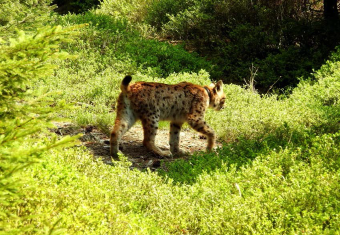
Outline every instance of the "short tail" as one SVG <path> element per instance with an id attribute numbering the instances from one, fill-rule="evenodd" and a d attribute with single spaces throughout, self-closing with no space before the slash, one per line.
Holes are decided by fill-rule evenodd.
<path id="1" fill-rule="evenodd" d="M 122 92 L 125 93 L 128 91 L 128 86 L 132 79 L 133 78 L 129 75 L 127 75 L 127 77 L 126 75 L 124 79 L 123 79 L 120 87 Z"/>

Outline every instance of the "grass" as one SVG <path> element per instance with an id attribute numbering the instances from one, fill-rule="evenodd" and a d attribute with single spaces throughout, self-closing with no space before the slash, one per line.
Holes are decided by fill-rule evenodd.
<path id="1" fill-rule="evenodd" d="M 6 211 L 15 215 L 0 229 L 0 233 L 43 234 L 208 234 L 339 234 L 340 194 L 339 186 L 340 147 L 339 112 L 340 64 L 337 52 L 316 74 L 317 81 L 311 82 L 304 81 L 286 97 L 271 95 L 264 96 L 235 85 L 225 85 L 224 90 L 227 97 L 225 109 L 220 112 L 208 111 L 207 122 L 213 126 L 219 138 L 225 142 L 224 146 L 215 153 L 197 153 L 187 160 L 179 160 L 167 165 L 167 171 L 145 171 L 131 170 L 129 162 L 125 158 L 111 166 L 93 160 L 91 153 L 84 147 L 77 146 L 46 152 L 40 161 L 13 176 L 23 181 L 20 189 L 25 194 L 16 203 L 5 206 Z M 163 76 L 151 62 L 147 67 L 134 56 L 118 51 L 126 45 L 134 45 L 135 52 L 140 44 L 130 44 L 132 38 L 143 41 L 138 34 L 121 21 L 116 22 L 105 16 L 67 16 L 60 19 L 63 24 L 83 23 L 88 19 L 96 19 L 100 22 L 81 30 L 80 40 L 75 43 L 64 45 L 64 50 L 78 54 L 78 58 L 74 60 L 59 61 L 55 74 L 36 83 L 34 89 L 43 89 L 56 92 L 53 98 L 56 103 L 65 103 L 72 107 L 54 115 L 67 118 L 80 125 L 92 124 L 100 127 L 107 132 L 113 123 L 116 100 L 121 80 L 126 73 L 134 73 L 133 80 L 176 83 L 184 80 L 198 84 L 210 84 L 210 75 L 206 70 L 191 71 L 183 70 Z M 184 57 L 190 58 L 194 68 L 204 69 L 204 62 L 182 50 Z M 104 34 L 117 35 L 103 47 Z M 172 49 L 169 45 L 153 41 L 149 43 Z M 175 54 L 182 49 L 174 48 Z"/>
<path id="2" fill-rule="evenodd" d="M 190 169 L 181 170 L 173 168 L 162 176 L 155 172 L 130 170 L 126 161 L 116 163 L 114 167 L 105 165 L 100 161 L 94 162 L 89 152 L 82 148 L 73 148 L 49 153 L 42 162 L 27 170 L 19 176 L 30 180 L 25 183 L 27 198 L 21 207 L 27 209 L 20 212 L 19 216 L 27 216 L 34 211 L 36 216 L 27 221 L 29 225 L 38 229 L 46 229 L 53 224 L 64 233 L 106 233 L 110 234 L 133 233 L 143 234 L 204 233 L 214 234 L 227 233 L 252 233 L 273 234 L 294 232 L 301 233 L 334 233 L 338 230 L 339 216 L 339 163 L 336 158 L 339 154 L 339 135 L 324 135 L 310 140 L 310 145 L 299 148 L 288 148 L 275 151 L 271 150 L 263 151 L 247 164 L 239 166 L 228 161 L 228 151 L 223 150 L 218 153 L 226 160 L 216 169 L 209 171 L 208 166 L 196 176 L 196 181 L 189 183 L 175 183 L 173 173 L 178 172 L 190 178 Z M 229 150 L 230 158 L 235 155 L 243 151 L 237 150 Z M 238 163 L 247 158 L 246 154 L 239 159 L 233 158 Z"/>

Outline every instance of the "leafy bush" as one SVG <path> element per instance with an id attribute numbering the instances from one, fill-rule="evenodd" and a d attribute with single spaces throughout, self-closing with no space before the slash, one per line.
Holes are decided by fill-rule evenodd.
<path id="1" fill-rule="evenodd" d="M 195 72 L 204 69 L 214 74 L 214 70 L 212 64 L 206 61 L 196 53 L 189 53 L 180 45 L 174 46 L 167 43 L 144 39 L 138 32 L 128 25 L 126 20 L 122 19 L 117 19 L 104 15 L 99 15 L 91 13 L 87 13 L 82 15 L 68 15 L 61 17 L 58 23 L 65 25 L 84 23 L 90 23 L 89 27 L 85 30 L 81 36 L 82 41 L 92 48 L 91 50 L 103 54 L 98 59 L 102 66 L 106 67 L 114 64 L 116 59 L 125 61 L 126 59 L 132 64 L 136 64 L 138 69 L 146 70 L 151 69 L 154 75 L 165 77 L 172 73 L 185 72 L 191 71 Z M 80 53 L 84 46 L 82 42 L 72 47 Z M 127 71 L 134 74 L 137 71 Z"/>
<path id="2" fill-rule="evenodd" d="M 128 33 L 129 26 L 126 20 L 124 19 L 117 19 L 112 17 L 108 15 L 100 14 L 95 14 L 91 12 L 85 12 L 87 13 L 79 14 L 72 14 L 70 13 L 63 16 L 59 16 L 56 23 L 65 25 L 70 24 L 82 24 L 87 23 L 94 28 L 98 30 L 108 31 L 112 33 L 113 33 L 117 31 L 124 31 Z"/>
<path id="3" fill-rule="evenodd" d="M 297 88 L 292 92 L 291 99 L 294 105 L 301 105 L 301 103 L 306 106 L 306 109 L 310 109 L 319 116 L 318 121 L 315 126 L 318 132 L 337 132 L 339 129 L 339 119 L 340 104 L 339 96 L 340 86 L 339 71 L 340 65 L 339 56 L 340 52 L 339 49 L 332 55 L 331 59 L 325 63 L 314 75 L 316 81 L 312 82 L 301 82 Z"/>
<path id="4" fill-rule="evenodd" d="M 50 127 L 51 113 L 65 107 L 61 104 L 46 98 L 51 96 L 48 94 L 43 94 L 44 90 L 32 90 L 32 84 L 42 77 L 46 77 L 52 73 L 54 68 L 51 64 L 51 60 L 56 58 L 63 59 L 68 58 L 67 54 L 59 52 L 59 43 L 67 40 L 65 35 L 69 34 L 70 29 L 66 29 L 62 30 L 61 27 L 43 28 L 30 37 L 20 30 L 18 38 L 10 38 L 10 43 L 3 41 L 0 45 L 0 85 L 1 89 L 0 96 L 0 186 L 0 195 L 1 199 L 0 204 L 1 211 L 0 216 L 0 231 L 9 232 L 14 232 L 10 221 L 17 223 L 21 223 L 28 218 L 22 217 L 16 208 L 24 201 L 25 190 L 21 190 L 23 182 L 18 175 L 20 170 L 27 168 L 31 164 L 36 163 L 41 157 L 44 152 L 55 147 L 69 145 L 71 141 L 78 137 L 66 137 L 59 140 L 54 136 L 50 134 L 46 134 L 46 128 Z M 23 223 L 21 228 L 15 231 L 24 231 L 27 229 L 31 230 L 35 228 L 27 226 Z"/>
<path id="5" fill-rule="evenodd" d="M 162 1 L 152 1 L 150 5 L 149 5 L 147 9 L 147 13 L 145 17 L 145 21 L 152 26 L 156 27 L 157 30 L 161 30 L 163 26 L 164 25 L 169 22 L 172 15 L 176 15 L 179 12 L 181 12 L 186 9 L 191 5 L 189 1 L 166 0 L 160 0 Z"/>
<path id="6" fill-rule="evenodd" d="M 149 23 L 159 29 L 162 36 L 169 39 L 183 40 L 200 54 L 208 56 L 214 64 L 218 66 L 217 70 L 224 75 L 223 80 L 227 82 L 242 83 L 250 76 L 249 69 L 253 65 L 259 68 L 255 83 L 262 91 L 266 91 L 273 86 L 280 88 L 295 87 L 298 83 L 298 77 L 308 78 L 313 69 L 318 69 L 334 48 L 340 41 L 340 34 L 330 32 L 338 32 L 338 24 L 329 24 L 320 17 L 315 17 L 312 9 L 319 9 L 318 2 L 310 2 L 308 6 L 304 3 L 300 3 L 298 8 L 294 1 L 276 2 L 256 2 L 247 0 L 237 1 L 213 1 L 209 0 L 195 1 L 160 0 L 150 5 L 147 18 Z M 160 14 L 155 14 L 157 9 Z"/>
<path id="7" fill-rule="evenodd" d="M 199 57 L 198 53 L 187 53 L 184 48 L 180 45 L 174 46 L 170 44 L 157 42 L 159 41 L 141 39 L 126 43 L 122 48 L 122 53 L 124 52 L 128 54 L 134 61 L 144 69 L 150 68 L 156 76 L 166 77 L 172 73 L 187 72 L 197 72 L 203 69 L 210 72 L 214 73 L 212 64 Z"/>
<path id="8" fill-rule="evenodd" d="M 51 12 L 55 7 L 51 5 L 52 0 L 25 1 L 15 0 L 11 1 L 1 0 L 0 3 L 0 37 L 8 39 L 15 34 L 16 30 L 35 31 L 36 28 L 45 25 L 53 19 Z"/>
<path id="9" fill-rule="evenodd" d="M 133 0 L 125 1 L 107 0 L 103 0 L 99 8 L 96 12 L 112 16 L 116 18 L 124 18 L 129 20 L 129 21 L 137 23 L 142 21 L 145 17 L 147 10 L 148 5 L 149 5 L 152 0 Z"/>

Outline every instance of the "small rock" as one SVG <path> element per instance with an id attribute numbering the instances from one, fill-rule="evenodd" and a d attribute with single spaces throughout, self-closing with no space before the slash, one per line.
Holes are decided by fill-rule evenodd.
<path id="1" fill-rule="evenodd" d="M 133 163 L 140 163 L 140 160 L 139 159 L 129 158 L 129 161 Z"/>
<path id="2" fill-rule="evenodd" d="M 146 167 L 151 167 L 153 164 L 154 163 L 153 160 L 149 160 L 147 164 L 146 163 Z"/>
<path id="3" fill-rule="evenodd" d="M 113 162 L 111 161 L 106 161 L 105 164 L 109 165 L 113 165 Z"/>

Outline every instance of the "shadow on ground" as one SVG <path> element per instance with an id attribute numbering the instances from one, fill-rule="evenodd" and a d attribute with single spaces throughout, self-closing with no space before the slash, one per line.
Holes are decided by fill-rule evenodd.
<path id="1" fill-rule="evenodd" d="M 120 150 L 128 159 L 132 164 L 132 168 L 144 169 L 149 168 L 153 170 L 158 169 L 161 165 L 161 161 L 168 162 L 175 160 L 179 158 L 170 158 L 163 159 L 148 150 L 142 145 L 143 135 L 143 128 L 139 125 L 135 125 L 124 135 L 120 144 Z M 57 126 L 53 131 L 57 134 L 62 136 L 65 135 L 75 135 L 82 133 L 83 135 L 80 139 L 83 145 L 91 151 L 95 159 L 101 158 L 105 164 L 112 164 L 112 160 L 110 154 L 109 137 L 94 126 L 79 127 L 69 123 L 53 123 Z M 181 133 L 181 137 L 180 148 L 190 154 L 187 156 L 181 156 L 180 158 L 185 159 L 189 157 L 193 153 L 199 151 L 204 151 L 207 143 L 206 139 L 190 129 L 184 129 Z M 168 140 L 169 137 L 168 130 L 159 130 L 157 134 L 156 141 L 157 146 L 164 150 L 169 149 Z"/>

